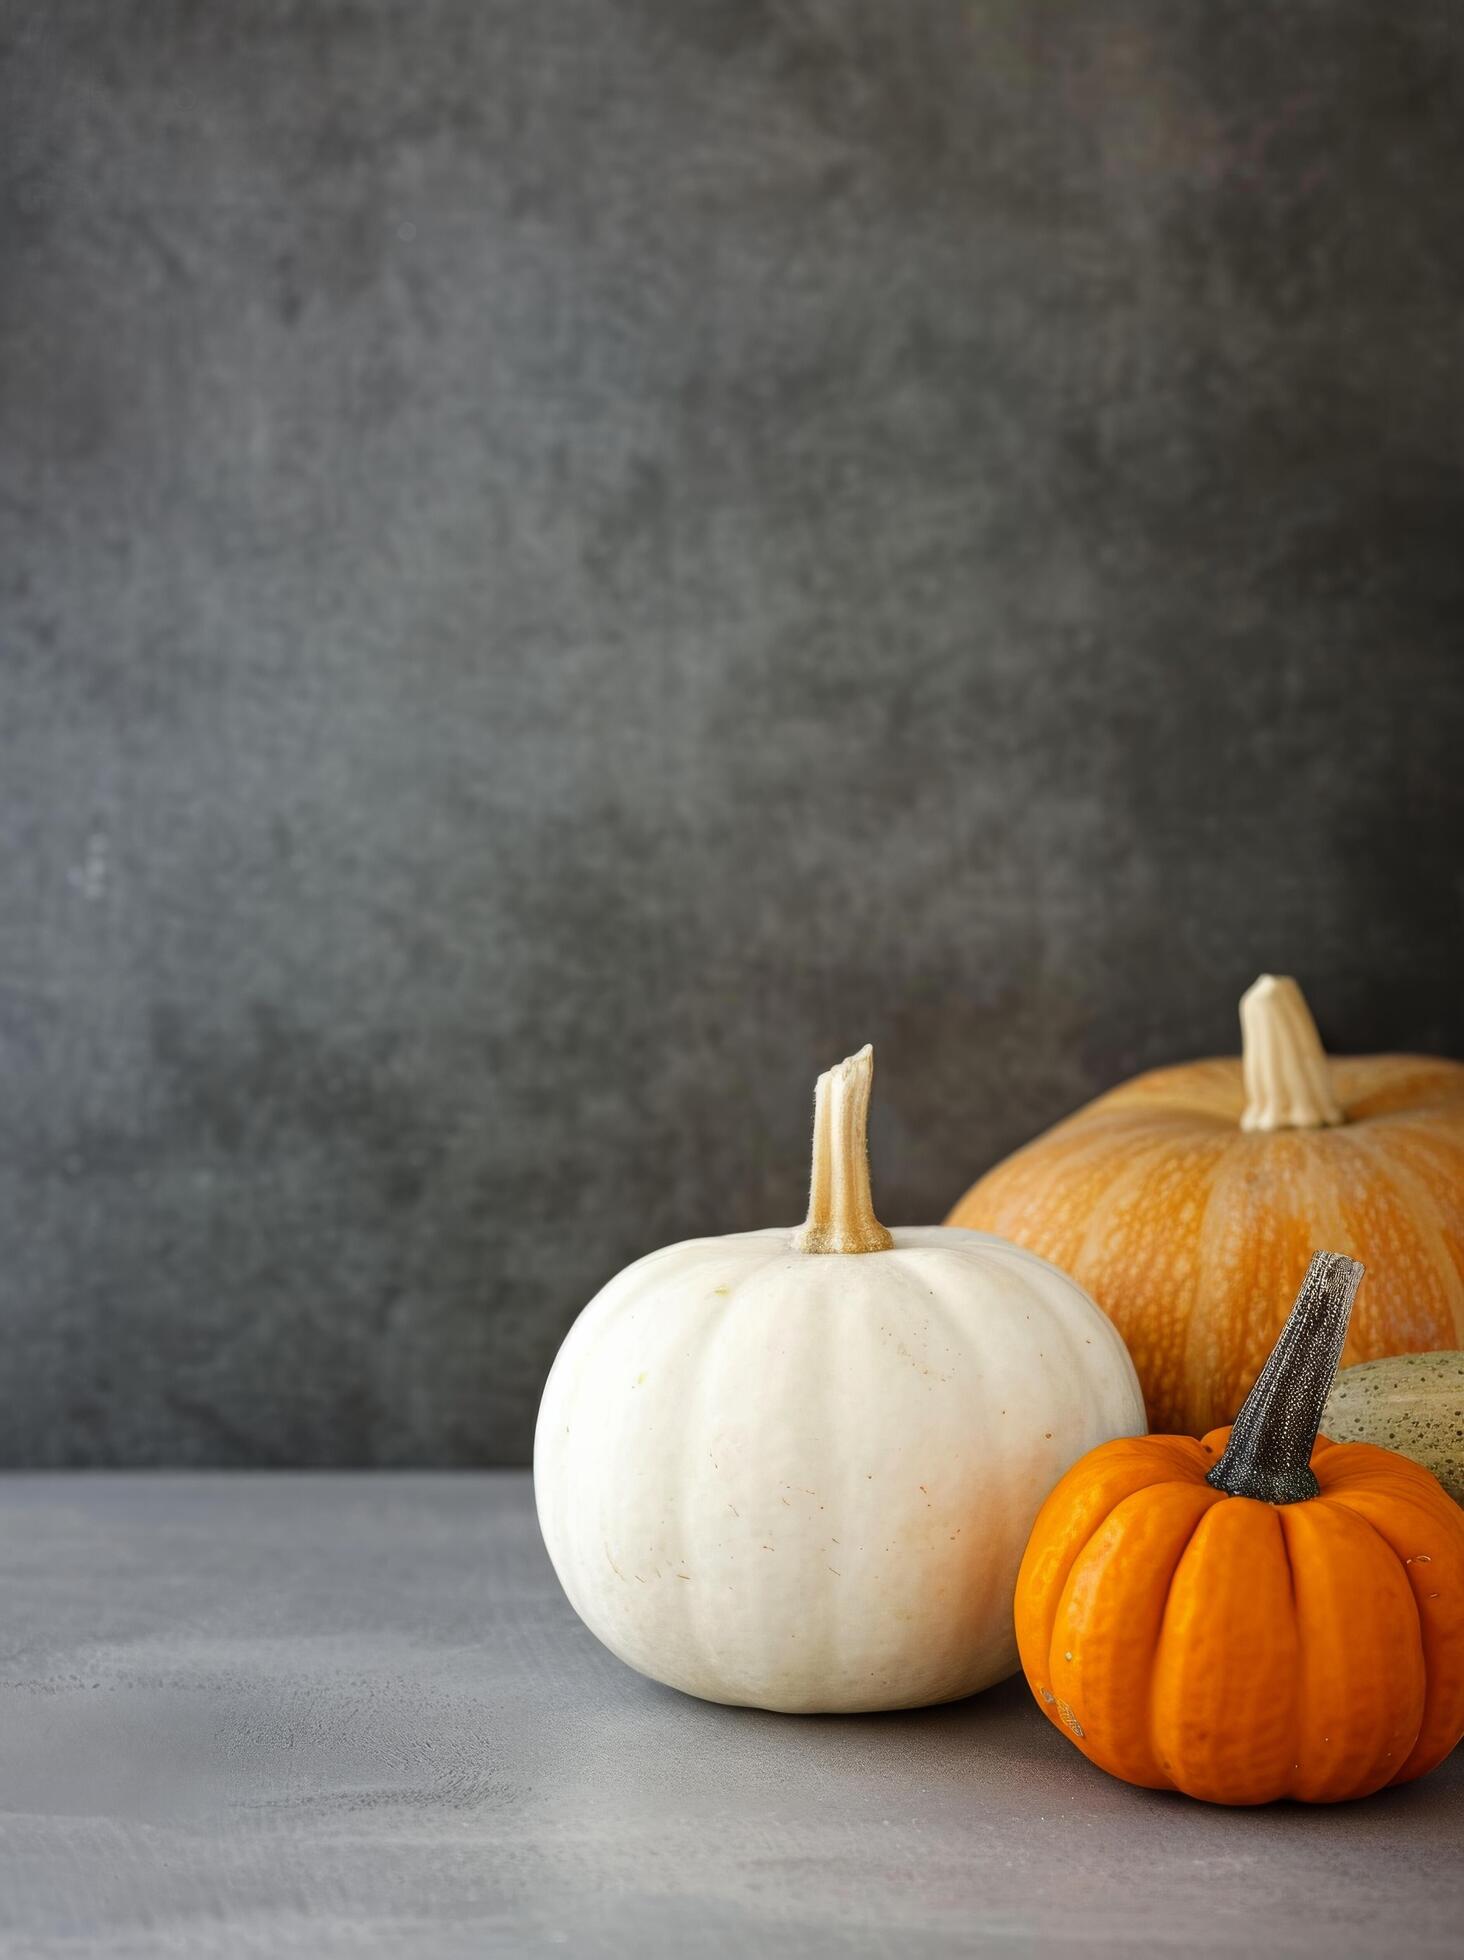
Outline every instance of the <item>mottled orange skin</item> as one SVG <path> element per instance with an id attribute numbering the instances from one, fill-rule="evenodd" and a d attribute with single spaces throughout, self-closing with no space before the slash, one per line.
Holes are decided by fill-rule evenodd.
<path id="1" fill-rule="evenodd" d="M 1318 1244 L 1346 1253 L 1370 1269 L 1343 1355 L 1344 1366 L 1391 1354 L 1464 1346 L 1464 1065 L 1425 1057 L 1383 1056 L 1333 1060 L 1330 1083 L 1347 1119 L 1340 1127 L 1255 1133 L 1239 1128 L 1244 1099 L 1239 1060 L 1209 1060 L 1147 1073 L 1095 1100 L 990 1171 L 956 1205 L 947 1223 L 998 1233 L 1041 1254 L 1076 1278 L 1115 1321 L 1132 1353 L 1154 1429 L 1199 1434 L 1230 1416 L 1247 1394 L 1292 1304 L 1295 1276 Z"/>
<path id="2" fill-rule="evenodd" d="M 1218 1429 L 1203 1439 L 1157 1435 L 1101 1445 L 1066 1472 L 1038 1516 L 1017 1580 L 1016 1623 L 1022 1666 L 1041 1708 L 1090 1760 L 1122 1780 L 1224 1804 L 1253 1806 L 1287 1796 L 1309 1802 L 1339 1802 L 1419 1777 L 1442 1761 L 1464 1734 L 1464 1513 L 1421 1466 L 1372 1445 L 1317 1442 L 1311 1461 L 1322 1494 L 1287 1506 L 1224 1495 L 1204 1483 L 1230 1432 Z"/>

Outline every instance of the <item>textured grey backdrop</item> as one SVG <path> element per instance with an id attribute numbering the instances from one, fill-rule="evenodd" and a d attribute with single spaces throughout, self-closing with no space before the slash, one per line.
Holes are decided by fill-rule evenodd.
<path id="1" fill-rule="evenodd" d="M 616 1266 L 664 1240 L 799 1215 L 812 1074 L 867 1037 L 880 1053 L 874 1152 L 882 1211 L 895 1222 L 937 1218 L 974 1172 L 1094 1091 L 1142 1065 L 1233 1045 L 1235 996 L 1263 965 L 1300 973 L 1334 1045 L 1459 1048 L 1459 627 L 1464 601 L 1464 37 L 1458 5 L 1176 0 L 879 4 L 542 0 L 4 0 L 0 699 L 0 1460 L 16 1463 L 461 1463 L 523 1460 L 547 1361 L 575 1310 Z"/>

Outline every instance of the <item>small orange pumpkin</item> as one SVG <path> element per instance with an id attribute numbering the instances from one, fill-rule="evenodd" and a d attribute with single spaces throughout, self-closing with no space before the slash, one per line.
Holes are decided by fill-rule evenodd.
<path id="1" fill-rule="evenodd" d="M 1241 1003 L 1244 1056 L 1154 1070 L 1102 1096 L 991 1170 L 957 1204 L 946 1223 L 994 1232 L 1037 1252 L 1076 1278 L 1115 1322 L 1129 1347 L 1145 1394 L 1150 1428 L 1197 1435 L 1228 1419 L 1249 1388 L 1287 1312 L 1295 1272 L 1317 1243 L 1329 1244 L 1375 1268 L 1343 1361 L 1464 1346 L 1464 1064 L 1404 1054 L 1328 1061 L 1295 980 L 1262 975 Z"/>
<path id="2" fill-rule="evenodd" d="M 1043 1710 L 1089 1759 L 1122 1780 L 1230 1805 L 1255 1805 L 1283 1797 L 1337 1802 L 1422 1776 L 1445 1758 L 1464 1733 L 1464 1513 L 1421 1466 L 1370 1444 L 1330 1444 L 1316 1434 L 1362 1269 L 1342 1255 L 1316 1254 L 1289 1320 L 1233 1427 L 1203 1439 L 1160 1435 L 1109 1443 L 1089 1452 L 1060 1480 L 1039 1514 L 1018 1575 L 1015 1618 L 1023 1670 Z"/>

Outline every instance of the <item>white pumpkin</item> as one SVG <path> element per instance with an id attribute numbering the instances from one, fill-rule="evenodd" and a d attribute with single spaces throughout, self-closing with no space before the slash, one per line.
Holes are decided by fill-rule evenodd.
<path id="1" fill-rule="evenodd" d="M 1075 1283 L 1042 1259 L 993 1236 L 945 1226 L 885 1231 L 871 1208 L 865 1135 L 873 1056 L 867 1048 L 819 1080 L 815 1114 L 814 1175 L 806 1225 L 680 1243 L 645 1257 L 610 1281 L 574 1323 L 551 1372 L 537 1422 L 535 1477 L 541 1531 L 564 1590 L 586 1625 L 619 1657 L 648 1676 L 705 1699 L 789 1711 L 856 1711 L 918 1706 L 968 1695 L 1017 1668 L 1012 1602 L 1018 1565 L 1038 1508 L 1065 1469 L 1097 1443 L 1144 1430 L 1144 1408 L 1135 1373 L 1119 1333 Z"/>

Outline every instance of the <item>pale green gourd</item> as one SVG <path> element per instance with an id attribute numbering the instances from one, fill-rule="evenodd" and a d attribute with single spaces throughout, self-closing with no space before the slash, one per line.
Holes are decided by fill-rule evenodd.
<path id="1" fill-rule="evenodd" d="M 1323 1412 L 1322 1432 L 1336 1442 L 1367 1442 L 1396 1451 L 1430 1470 L 1457 1503 L 1464 1504 L 1464 1350 L 1442 1350 L 1381 1358 L 1343 1370 L 1337 1377 Z"/>

